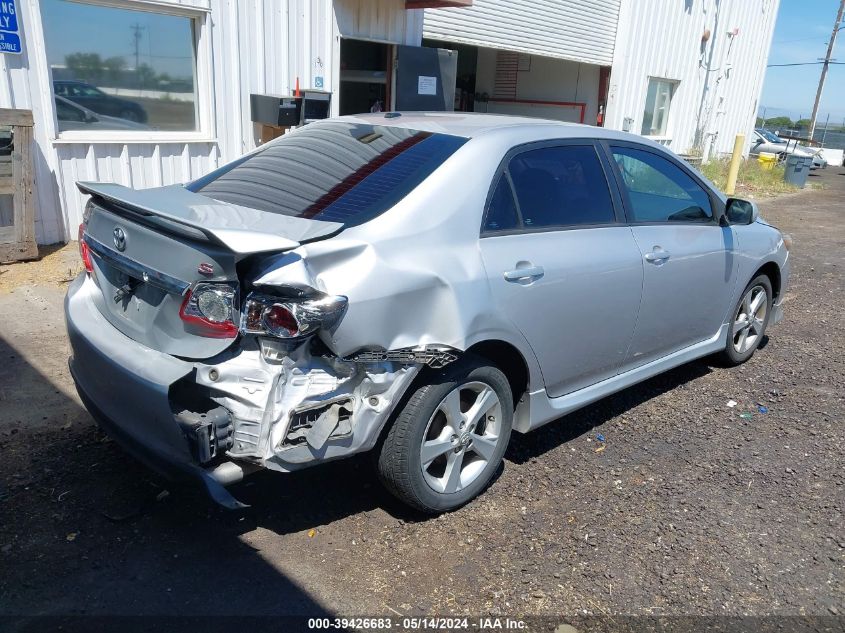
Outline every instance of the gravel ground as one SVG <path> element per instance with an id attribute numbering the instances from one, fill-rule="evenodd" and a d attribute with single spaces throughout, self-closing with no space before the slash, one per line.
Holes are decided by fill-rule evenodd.
<path id="1" fill-rule="evenodd" d="M 698 361 L 629 389 L 530 434 L 514 436 L 503 471 L 485 496 L 455 513 L 427 520 L 407 511 L 381 490 L 365 459 L 348 460 L 288 476 L 260 474 L 238 487 L 237 495 L 254 506 L 242 515 L 219 511 L 190 491 L 167 490 L 97 430 L 74 394 L 65 363 L 68 353 L 60 308 L 63 289 L 53 278 L 0 291 L 0 616 L 0 629 L 39 630 L 25 615 L 409 615 L 552 615 L 562 622 L 580 615 L 833 616 L 826 622 L 838 630 L 845 625 L 845 477 L 842 466 L 845 402 L 845 169 L 831 167 L 818 177 L 825 188 L 760 202 L 764 216 L 794 237 L 793 272 L 784 322 L 772 329 L 766 345 L 745 366 L 726 370 Z"/>

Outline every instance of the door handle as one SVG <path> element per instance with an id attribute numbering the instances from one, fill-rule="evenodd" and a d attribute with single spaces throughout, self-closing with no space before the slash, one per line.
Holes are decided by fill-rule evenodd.
<path id="1" fill-rule="evenodd" d="M 533 280 L 541 278 L 544 274 L 544 269 L 540 266 L 530 266 L 532 267 L 518 268 L 510 271 L 506 271 L 503 273 L 505 281 L 516 282 L 528 279 Z"/>
<path id="2" fill-rule="evenodd" d="M 648 262 L 660 265 L 670 258 L 670 253 L 656 246 L 653 251 L 645 254 L 645 258 Z"/>

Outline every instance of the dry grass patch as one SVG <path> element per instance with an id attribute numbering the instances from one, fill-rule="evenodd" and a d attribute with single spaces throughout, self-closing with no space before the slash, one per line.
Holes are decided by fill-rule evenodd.
<path id="1" fill-rule="evenodd" d="M 769 169 L 764 169 L 754 156 L 741 162 L 737 181 L 736 194 L 754 197 L 765 197 L 800 191 L 797 187 L 783 181 L 785 168 L 779 165 Z M 716 185 L 719 189 L 724 191 L 727 181 L 729 159 L 718 159 L 709 162 L 700 167 L 702 173 Z"/>

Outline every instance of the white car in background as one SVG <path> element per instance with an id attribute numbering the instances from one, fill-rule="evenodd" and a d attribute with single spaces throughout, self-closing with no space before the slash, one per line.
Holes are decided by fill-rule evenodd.
<path id="1" fill-rule="evenodd" d="M 821 149 L 815 150 L 793 143 L 789 143 L 769 130 L 762 128 L 755 128 L 751 144 L 750 154 L 755 155 L 765 152 L 776 154 L 779 160 L 785 159 L 786 155 L 795 155 L 803 157 L 809 157 L 813 159 L 811 168 L 827 168 L 827 162 Z"/>
<path id="2" fill-rule="evenodd" d="M 143 124 L 126 119 L 100 114 L 56 94 L 55 102 L 58 131 L 63 132 L 71 130 L 149 130 L 150 128 Z"/>

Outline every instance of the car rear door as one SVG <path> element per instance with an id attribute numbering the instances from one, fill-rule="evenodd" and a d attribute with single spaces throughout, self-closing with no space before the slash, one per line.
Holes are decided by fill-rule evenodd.
<path id="1" fill-rule="evenodd" d="M 642 303 L 631 347 L 622 370 L 637 367 L 716 335 L 727 314 L 736 278 L 735 236 L 730 226 L 719 226 L 721 201 L 682 163 L 663 152 L 637 144 L 611 143 L 609 148 L 625 203 L 626 213 L 644 263 Z"/>
<path id="2" fill-rule="evenodd" d="M 621 223 L 621 206 L 616 190 L 608 186 L 609 163 L 591 141 L 525 145 L 509 153 L 493 184 L 482 228 L 480 249 L 497 309 L 507 316 L 528 340 L 539 361 L 548 395 L 555 398 L 613 376 L 624 358 L 633 333 L 639 305 L 643 271 L 641 257 L 629 227 Z"/>

